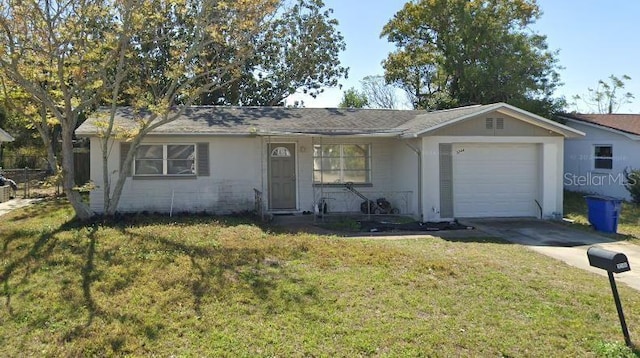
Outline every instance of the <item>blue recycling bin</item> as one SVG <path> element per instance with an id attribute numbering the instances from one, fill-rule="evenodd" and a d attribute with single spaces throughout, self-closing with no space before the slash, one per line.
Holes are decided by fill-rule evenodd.
<path id="1" fill-rule="evenodd" d="M 608 233 L 616 233 L 617 231 L 618 220 L 621 209 L 622 200 L 615 198 L 606 196 L 594 195 L 585 196 L 588 208 L 588 220 L 594 228 L 595 230 Z"/>

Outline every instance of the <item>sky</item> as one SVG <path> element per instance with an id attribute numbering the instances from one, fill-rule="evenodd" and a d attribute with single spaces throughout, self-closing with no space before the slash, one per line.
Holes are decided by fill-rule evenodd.
<path id="1" fill-rule="evenodd" d="M 589 88 L 596 88 L 599 79 L 606 79 L 611 75 L 631 77 L 625 90 L 635 95 L 633 102 L 620 108 L 619 113 L 640 113 L 640 17 L 640 0 L 537 0 L 543 13 L 541 18 L 531 26 L 532 30 L 547 37 L 549 49 L 558 51 L 561 80 L 564 84 L 556 92 L 556 96 L 565 96 L 570 103 L 571 97 L 577 94 L 586 97 Z M 384 75 L 381 63 L 394 49 L 394 45 L 379 37 L 382 28 L 406 2 L 402 0 L 325 0 L 326 7 L 334 9 L 333 15 L 339 22 L 338 29 L 345 37 L 346 49 L 340 56 L 342 65 L 350 68 L 348 78 L 341 81 L 342 89 L 329 88 L 315 99 L 302 95 L 296 95 L 288 99 L 287 103 L 302 99 L 306 107 L 338 107 L 343 91 L 351 87 L 360 88 L 360 80 L 367 75 Z M 595 110 L 583 102 L 578 102 L 578 107 L 571 106 L 566 109 L 584 112 Z"/>

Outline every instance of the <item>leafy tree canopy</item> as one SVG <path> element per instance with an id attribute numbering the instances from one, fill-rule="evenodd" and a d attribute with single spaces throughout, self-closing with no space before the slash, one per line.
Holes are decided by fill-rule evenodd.
<path id="1" fill-rule="evenodd" d="M 340 108 L 363 108 L 367 106 L 368 102 L 367 96 L 365 94 L 358 91 L 354 88 L 350 88 L 343 93 L 343 97 L 339 105 Z"/>
<path id="2" fill-rule="evenodd" d="M 340 79 L 347 76 L 348 68 L 340 66 L 339 53 L 347 48 L 343 37 L 337 30 L 338 21 L 331 17 L 333 9 L 324 9 L 323 0 L 296 0 L 293 5 L 285 9 L 269 26 L 268 30 L 259 34 L 253 40 L 258 45 L 256 52 L 246 64 L 240 77 L 231 81 L 230 86 L 206 94 L 202 99 L 201 104 L 273 106 L 282 105 L 285 98 L 298 91 L 308 94 L 314 98 L 323 91 L 323 87 L 336 87 Z"/>
<path id="3" fill-rule="evenodd" d="M 473 104 L 483 104 L 497 102 L 506 102 L 546 116 L 562 107 L 564 103 L 551 97 L 559 82 L 556 53 L 548 50 L 546 37 L 532 32 L 528 27 L 542 15 L 535 0 L 420 0 L 407 3 L 384 27 L 381 36 L 396 44 L 396 49 L 383 63 L 386 81 L 400 86 L 410 93 L 415 108 L 442 109 Z"/>
<path id="4" fill-rule="evenodd" d="M 154 129 L 173 120 L 204 93 L 224 87 L 241 73 L 245 63 L 256 51 L 257 45 L 253 40 L 266 31 L 279 10 L 280 0 L 219 1 L 215 0 L 124 0 L 120 1 L 88 0 L 63 1 L 47 0 L 1 2 L 0 7 L 0 77 L 23 93 L 28 113 L 34 116 L 39 112 L 43 121 L 55 120 L 60 125 L 62 181 L 64 191 L 80 219 L 87 219 L 92 213 L 76 189 L 74 180 L 73 145 L 74 130 L 87 113 L 91 113 L 98 106 L 107 106 L 100 135 L 102 156 L 104 205 L 106 214 L 115 214 L 126 177 L 126 171 L 109 167 L 108 157 L 112 149 L 113 137 L 131 142 L 123 167 L 131 165 L 135 152 L 145 136 Z M 136 110 L 136 127 L 125 130 L 114 126 L 115 110 L 125 102 Z"/>

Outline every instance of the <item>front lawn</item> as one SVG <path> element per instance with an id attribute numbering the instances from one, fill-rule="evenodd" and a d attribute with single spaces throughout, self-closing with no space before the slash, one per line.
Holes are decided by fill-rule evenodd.
<path id="1" fill-rule="evenodd" d="M 213 218 L 196 216 L 187 218 L 147 217 L 128 218 L 116 224 L 104 223 L 81 225 L 71 221 L 72 211 L 65 203 L 49 201 L 2 217 L 0 264 L 0 356 L 100 356 L 109 355 L 158 356 L 491 356 L 594 356 L 621 349 L 622 336 L 606 278 L 575 269 L 516 245 L 476 238 L 456 241 L 434 238 L 403 240 L 359 240 L 301 234 L 273 234 L 245 218 Z M 632 338 L 640 334 L 640 293 L 621 285 L 620 291 Z"/>
<path id="2" fill-rule="evenodd" d="M 618 235 L 611 235 L 615 238 L 620 239 L 628 239 L 640 245 L 640 206 L 636 204 L 623 201 L 618 223 Z M 565 191 L 564 196 L 564 216 L 575 221 L 578 225 L 589 226 L 588 218 L 588 208 L 584 197 L 586 194 L 577 192 Z"/>

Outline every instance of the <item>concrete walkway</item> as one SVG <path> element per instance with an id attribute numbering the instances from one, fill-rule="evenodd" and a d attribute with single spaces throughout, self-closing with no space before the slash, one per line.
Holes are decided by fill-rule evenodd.
<path id="1" fill-rule="evenodd" d="M 624 253 L 627 257 L 631 267 L 631 271 L 615 275 L 617 282 L 621 282 L 636 290 L 640 290 L 640 246 L 622 241 L 615 241 L 596 233 L 572 228 L 567 224 L 531 219 L 476 219 L 465 221 L 490 235 L 502 238 L 515 244 L 520 244 L 526 246 L 532 250 L 564 262 L 568 264 L 607 277 L 606 271 L 592 267 L 589 264 L 586 252 L 589 247 L 596 246 L 609 250 Z"/>
<path id="2" fill-rule="evenodd" d="M 16 209 L 30 205 L 41 200 L 42 199 L 27 199 L 15 198 L 8 201 L 0 203 L 0 216 L 8 213 Z"/>

